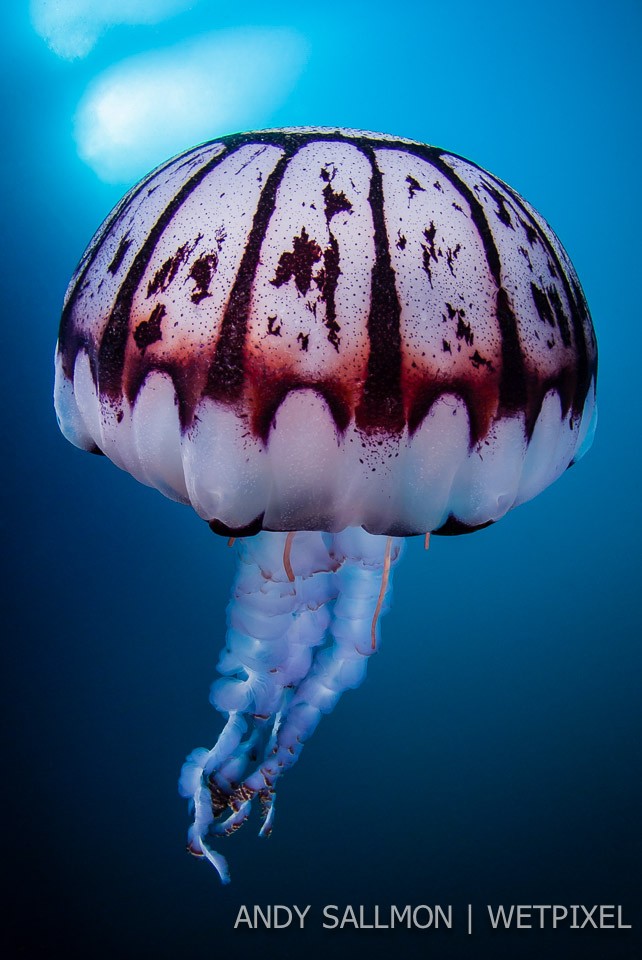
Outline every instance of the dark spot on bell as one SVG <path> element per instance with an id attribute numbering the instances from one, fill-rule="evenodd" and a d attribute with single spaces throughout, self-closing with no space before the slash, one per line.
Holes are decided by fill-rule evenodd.
<path id="1" fill-rule="evenodd" d="M 131 245 L 131 241 L 126 234 L 121 240 L 112 260 L 108 266 L 108 271 L 113 275 L 117 272 L 121 265 L 127 251 Z"/>
<path id="2" fill-rule="evenodd" d="M 524 230 L 529 244 L 532 248 L 538 241 L 538 237 L 537 232 L 533 226 L 526 221 L 520 218 L 520 224 Z"/>
<path id="3" fill-rule="evenodd" d="M 293 251 L 287 251 L 281 254 L 274 279 L 270 282 L 278 288 L 293 278 L 298 291 L 304 295 L 308 293 L 312 280 L 312 267 L 321 259 L 322 251 L 318 244 L 308 236 L 306 229 L 303 227 L 299 236 L 293 238 Z"/>
<path id="4" fill-rule="evenodd" d="M 470 325 L 463 320 L 463 311 L 458 311 L 458 320 L 456 334 L 458 340 L 464 339 L 467 345 L 472 346 L 474 339 L 474 335 Z"/>
<path id="5" fill-rule="evenodd" d="M 509 210 L 506 205 L 506 199 L 501 192 L 494 187 L 483 178 L 482 183 L 484 189 L 488 194 L 496 202 L 497 206 L 496 214 L 501 223 L 514 230 Z"/>
<path id="6" fill-rule="evenodd" d="M 422 266 L 428 277 L 431 287 L 433 286 L 432 280 L 431 261 L 438 262 L 438 255 L 435 244 L 436 226 L 432 220 L 430 226 L 424 229 L 423 234 L 428 244 L 422 244 L 423 257 L 422 260 Z"/>
<path id="7" fill-rule="evenodd" d="M 328 224 L 335 215 L 341 212 L 352 213 L 352 204 L 348 199 L 343 192 L 335 192 L 329 181 L 323 191 L 325 206 L 325 213 Z"/>
<path id="8" fill-rule="evenodd" d="M 531 294 L 540 320 L 554 328 L 557 324 L 563 344 L 567 347 L 571 345 L 570 322 L 563 305 L 557 287 L 552 285 L 543 290 L 531 281 Z"/>
<path id="9" fill-rule="evenodd" d="M 452 276 L 455 277 L 454 263 L 457 259 L 459 253 L 461 249 L 461 245 L 459 243 L 453 248 L 448 248 L 446 257 L 448 266 Z"/>
<path id="10" fill-rule="evenodd" d="M 477 349 L 474 354 L 470 358 L 472 363 L 476 370 L 483 366 L 487 367 L 489 370 L 492 369 L 492 363 L 487 359 L 483 357 L 479 354 Z"/>
<path id="11" fill-rule="evenodd" d="M 525 260 L 531 273 L 533 272 L 533 268 L 531 259 L 529 254 L 525 247 L 521 246 L 517 247 L 519 252 Z"/>
<path id="12" fill-rule="evenodd" d="M 413 199 L 415 193 L 420 192 L 425 192 L 425 190 L 415 178 L 410 175 L 406 176 L 406 182 L 408 186 L 409 199 Z"/>
<path id="13" fill-rule="evenodd" d="M 195 261 L 190 270 L 189 277 L 193 280 L 195 285 L 191 297 L 192 302 L 197 304 L 211 295 L 209 288 L 211 281 L 213 275 L 216 271 L 218 263 L 218 255 L 213 252 L 208 254 L 204 254 Z"/>
<path id="14" fill-rule="evenodd" d="M 168 288 L 175 278 L 181 266 L 188 258 L 194 250 L 199 241 L 203 238 L 200 233 L 191 244 L 187 242 L 181 245 L 172 256 L 168 258 L 156 272 L 152 280 L 148 284 L 146 297 L 148 298 L 159 292 L 163 292 Z"/>
<path id="15" fill-rule="evenodd" d="M 141 321 L 133 331 L 133 338 L 138 348 L 144 353 L 145 349 L 152 344 L 162 339 L 161 322 L 166 313 L 165 305 L 159 303 L 154 308 L 148 320 Z"/>
<path id="16" fill-rule="evenodd" d="M 340 344 L 339 332 L 341 327 L 336 318 L 336 310 L 335 297 L 338 280 L 341 273 L 339 265 L 339 250 L 336 238 L 331 233 L 330 238 L 330 244 L 323 252 L 324 271 L 323 269 L 324 279 L 322 294 L 326 304 L 326 310 L 325 325 L 328 331 L 327 339 L 338 353 Z"/>

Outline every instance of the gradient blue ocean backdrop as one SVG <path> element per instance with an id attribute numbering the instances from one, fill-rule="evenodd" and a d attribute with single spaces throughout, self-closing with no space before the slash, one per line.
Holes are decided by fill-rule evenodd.
<path id="1" fill-rule="evenodd" d="M 632 958 L 641 956 L 642 632 L 640 628 L 640 238 L 641 72 L 642 8 L 638 0 L 441 3 L 258 4 L 225 5 L 204 1 L 158 26 L 118 27 L 105 34 L 88 57 L 68 63 L 55 55 L 32 28 L 26 3 L 2 7 L 2 109 L 3 553 L 4 854 L 7 957 L 174 958 L 348 957 L 529 958 Z M 53 353 L 64 288 L 91 234 L 127 187 L 102 181 L 78 156 L 71 118 L 92 79 L 121 59 L 208 31 L 245 26 L 294 28 L 308 43 L 307 59 L 293 91 L 263 117 L 261 125 L 334 124 L 398 133 L 447 148 L 486 166 L 528 198 L 558 232 L 581 277 L 600 343 L 599 424 L 592 452 L 536 500 L 472 537 L 435 538 L 428 554 L 413 540 L 396 572 L 394 604 L 383 623 L 384 648 L 370 665 L 367 681 L 325 718 L 280 789 L 273 837 L 261 842 L 254 821 L 224 844 L 233 883 L 224 889 L 213 870 L 184 853 L 188 813 L 175 787 L 182 760 L 191 747 L 212 744 L 221 725 L 207 698 L 224 635 L 225 607 L 233 572 L 233 553 L 192 512 L 139 484 L 105 460 L 73 449 L 58 432 L 52 407 Z M 621 904 L 630 931 L 490 932 L 483 910 L 497 904 Z M 323 931 L 319 911 L 325 905 L 453 904 L 454 931 Z M 261 932 L 232 929 L 240 904 L 313 904 L 305 929 Z M 466 904 L 476 911 L 473 937 L 466 935 Z"/>

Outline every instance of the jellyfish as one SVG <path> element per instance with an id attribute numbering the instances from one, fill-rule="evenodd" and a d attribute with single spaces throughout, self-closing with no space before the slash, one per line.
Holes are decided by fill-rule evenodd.
<path id="1" fill-rule="evenodd" d="M 368 660 L 380 647 L 380 619 L 390 602 L 393 573 L 407 536 L 461 535 L 484 528 L 546 488 L 589 449 L 595 426 L 596 340 L 582 289 L 568 255 L 546 221 L 514 190 L 481 167 L 455 154 L 411 140 L 364 131 L 309 127 L 234 134 L 195 147 L 157 168 L 126 194 L 96 233 L 76 269 L 65 298 L 56 353 L 55 404 L 62 433 L 77 447 L 106 456 L 136 479 L 191 507 L 238 552 L 225 641 L 210 699 L 225 721 L 214 747 L 191 752 L 180 776 L 180 791 L 191 803 L 188 850 L 213 865 L 225 883 L 230 875 L 218 842 L 241 827 L 255 805 L 262 815 L 261 836 L 272 831 L 277 784 L 341 694 L 363 682 Z"/>

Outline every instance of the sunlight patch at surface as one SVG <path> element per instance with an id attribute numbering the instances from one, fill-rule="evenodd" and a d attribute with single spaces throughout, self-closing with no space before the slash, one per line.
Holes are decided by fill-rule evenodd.
<path id="1" fill-rule="evenodd" d="M 30 5 L 31 20 L 35 30 L 58 56 L 70 60 L 82 58 L 88 55 L 103 32 L 111 26 L 120 25 L 155 24 L 195 6 L 200 0 L 31 0 Z"/>
<path id="2" fill-rule="evenodd" d="M 123 61 L 107 70 L 92 83 L 80 103 L 75 118 L 75 134 L 79 155 L 103 179 L 109 182 L 125 182 L 137 178 L 168 157 L 201 141 L 238 130 L 264 125 L 295 84 L 306 60 L 307 44 L 299 34 L 287 29 L 245 29 L 214 33 L 159 51 L 143 54 Z"/>

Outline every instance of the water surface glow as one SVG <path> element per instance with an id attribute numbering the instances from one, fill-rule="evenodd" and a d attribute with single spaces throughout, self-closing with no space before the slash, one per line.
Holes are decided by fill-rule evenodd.
<path id="1" fill-rule="evenodd" d="M 91 52 L 103 32 L 114 25 L 155 24 L 195 6 L 198 0 L 59 0 L 53 3 L 49 0 L 30 0 L 30 14 L 32 23 L 36 31 L 47 43 L 54 53 L 63 58 L 71 60 L 85 57 Z"/>
<path id="2" fill-rule="evenodd" d="M 272 110 L 287 96 L 297 80 L 305 61 L 308 46 L 302 36 L 293 30 L 265 28 L 222 31 L 203 35 L 162 50 L 145 53 L 121 61 L 98 76 L 81 99 L 75 118 L 75 136 L 80 156 L 107 182 L 126 182 L 144 174 L 151 167 L 192 144 L 207 140 L 232 130 L 262 126 Z"/>

